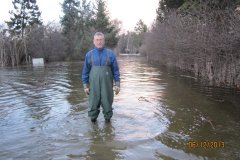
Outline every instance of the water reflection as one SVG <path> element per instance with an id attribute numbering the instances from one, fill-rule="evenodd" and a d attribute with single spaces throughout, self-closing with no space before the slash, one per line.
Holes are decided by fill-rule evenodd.
<path id="1" fill-rule="evenodd" d="M 117 150 L 118 150 L 115 146 L 115 141 L 114 143 L 115 137 L 115 130 L 111 123 L 100 126 L 98 122 L 95 124 L 91 125 L 92 129 L 89 133 L 91 143 L 90 146 L 89 151 L 87 151 L 86 159 L 117 159 L 121 158 L 121 154 L 119 154 Z"/>
<path id="2" fill-rule="evenodd" d="M 67 100 L 71 105 L 71 113 L 74 114 L 77 112 L 80 112 L 86 109 L 87 109 L 88 105 L 86 94 L 83 91 L 83 86 L 81 80 L 81 75 L 82 63 L 70 63 L 67 67 L 68 71 L 67 72 L 67 78 L 69 81 L 70 89 L 69 93 L 66 98 Z"/>
<path id="3" fill-rule="evenodd" d="M 226 100 L 229 97 L 223 96 L 227 93 L 217 90 L 208 91 L 204 91 L 201 86 L 193 80 L 175 76 L 170 74 L 164 74 L 165 78 L 168 82 L 165 93 L 163 97 L 164 100 L 169 109 L 174 111 L 174 116 L 170 116 L 169 119 L 171 123 L 165 133 L 158 137 L 158 140 L 170 147 L 177 149 L 181 149 L 187 153 L 192 153 L 200 158 L 201 156 L 211 158 L 221 159 L 226 156 L 226 153 L 229 153 L 228 158 L 230 159 L 234 159 L 239 156 L 239 146 L 234 143 L 229 137 L 234 137 L 234 140 L 240 142 L 239 135 L 234 133 L 240 133 L 239 118 L 239 114 L 233 104 L 227 104 L 220 101 L 215 101 L 216 97 L 220 97 Z M 213 149 L 205 149 L 201 148 L 197 149 L 189 149 L 186 144 L 190 141 L 221 141 L 229 145 L 225 148 Z M 227 133 L 232 132 L 231 136 Z M 199 89 L 202 92 L 198 92 Z M 235 131 L 233 132 L 233 127 Z"/>

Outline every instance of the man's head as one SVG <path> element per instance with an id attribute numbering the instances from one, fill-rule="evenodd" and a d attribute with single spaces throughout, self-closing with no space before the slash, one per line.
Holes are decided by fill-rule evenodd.
<path id="1" fill-rule="evenodd" d="M 94 36 L 93 42 L 96 48 L 100 48 L 99 49 L 104 47 L 105 42 L 104 35 L 102 32 L 96 32 Z"/>

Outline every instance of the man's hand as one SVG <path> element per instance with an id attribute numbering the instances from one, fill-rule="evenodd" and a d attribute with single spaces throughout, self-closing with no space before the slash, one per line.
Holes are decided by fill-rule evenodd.
<path id="1" fill-rule="evenodd" d="M 120 91 L 120 87 L 118 86 L 116 86 L 115 89 L 115 94 L 117 95 Z"/>
<path id="2" fill-rule="evenodd" d="M 90 90 L 87 86 L 85 89 L 84 87 L 84 91 L 88 96 L 90 92 Z"/>

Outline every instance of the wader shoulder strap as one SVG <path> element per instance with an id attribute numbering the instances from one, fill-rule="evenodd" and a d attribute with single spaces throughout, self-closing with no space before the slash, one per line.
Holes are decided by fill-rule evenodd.
<path id="1" fill-rule="evenodd" d="M 91 62 L 91 66 L 95 65 L 94 64 L 93 54 L 93 50 L 90 51 Z"/>
<path id="2" fill-rule="evenodd" d="M 110 57 L 109 53 L 110 55 L 110 50 L 108 49 L 106 49 L 107 59 L 106 60 L 106 64 L 104 65 L 109 66 L 111 65 L 109 55 Z"/>

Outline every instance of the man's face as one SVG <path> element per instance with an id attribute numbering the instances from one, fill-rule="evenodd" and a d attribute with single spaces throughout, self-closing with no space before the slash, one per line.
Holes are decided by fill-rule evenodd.
<path id="1" fill-rule="evenodd" d="M 100 35 L 96 35 L 95 37 L 94 35 L 94 39 L 93 42 L 96 48 L 103 48 L 105 43 L 104 37 Z"/>

